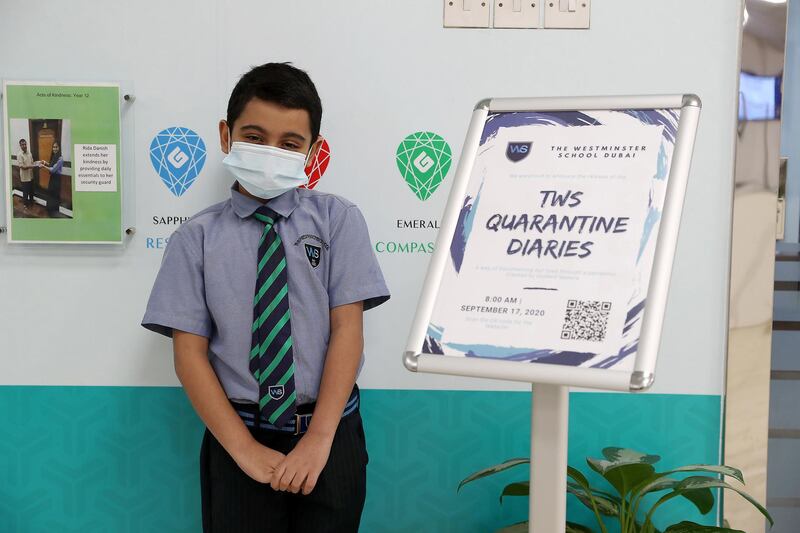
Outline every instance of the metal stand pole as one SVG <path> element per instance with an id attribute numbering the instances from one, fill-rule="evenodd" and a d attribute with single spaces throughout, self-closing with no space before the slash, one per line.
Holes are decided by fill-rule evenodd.
<path id="1" fill-rule="evenodd" d="M 529 533 L 564 533 L 566 517 L 566 484 L 569 402 L 569 390 L 568 386 L 536 384 L 533 387 L 535 397 L 532 402 L 530 495 L 529 502 Z"/>

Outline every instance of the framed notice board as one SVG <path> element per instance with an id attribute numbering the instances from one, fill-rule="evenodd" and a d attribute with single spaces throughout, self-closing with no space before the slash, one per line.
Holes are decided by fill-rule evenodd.
<path id="1" fill-rule="evenodd" d="M 699 97 L 692 95 L 484 99 L 474 110 L 404 356 L 405 367 L 417 371 L 618 390 L 644 390 L 653 383 L 669 283 L 700 108 Z"/>
<path id="2" fill-rule="evenodd" d="M 3 114 L 6 224 L 8 231 L 8 241 L 12 243 L 61 243 L 121 244 L 123 239 L 122 217 L 121 144 L 120 83 L 20 81 L 4 80 L 3 85 Z"/>

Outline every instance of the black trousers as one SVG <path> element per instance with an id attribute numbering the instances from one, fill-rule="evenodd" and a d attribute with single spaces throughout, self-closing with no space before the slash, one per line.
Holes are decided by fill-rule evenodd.
<path id="1" fill-rule="evenodd" d="M 46 205 L 46 210 L 50 213 L 58 212 L 61 202 L 61 174 L 51 174 L 48 186 L 48 195 Z"/>
<path id="2" fill-rule="evenodd" d="M 21 182 L 23 195 L 24 204 L 29 205 L 34 202 L 33 189 L 33 184 L 32 180 L 27 182 Z"/>
<path id="3" fill-rule="evenodd" d="M 200 469 L 203 533 L 290 533 L 357 533 L 366 494 L 366 467 L 368 460 L 361 417 L 357 411 L 342 418 L 335 435 L 328 460 L 313 491 L 308 496 L 273 490 L 270 485 L 257 482 L 244 473 L 207 428 L 204 433 L 200 454 Z M 301 437 L 278 432 L 247 427 L 256 440 L 268 447 L 288 455 Z"/>

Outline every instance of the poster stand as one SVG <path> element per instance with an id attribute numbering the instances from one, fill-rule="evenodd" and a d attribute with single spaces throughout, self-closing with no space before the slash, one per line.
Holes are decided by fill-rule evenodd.
<path id="1" fill-rule="evenodd" d="M 655 95 L 558 98 L 512 98 L 483 100 L 475 107 L 422 292 L 402 362 L 409 371 L 528 382 L 532 386 L 529 531 L 535 533 L 561 533 L 565 532 L 569 403 L 569 386 L 640 393 L 653 384 L 667 297 L 701 103 L 696 95 Z M 586 356 L 551 336 L 543 341 L 546 321 L 535 327 L 518 321 L 510 330 L 518 344 L 495 330 L 482 331 L 480 319 L 465 323 L 464 310 L 481 295 L 509 294 L 511 284 L 503 285 L 503 262 L 482 277 L 459 283 L 468 241 L 481 224 L 492 230 L 480 216 L 477 197 L 482 193 L 480 208 L 485 209 L 487 193 L 484 189 L 503 174 L 489 153 L 493 137 L 499 139 L 501 127 L 564 127 L 573 131 L 605 125 L 660 126 L 661 143 L 651 140 L 649 151 L 660 145 L 657 172 L 641 173 L 630 179 L 652 180 L 647 205 L 650 228 L 643 231 L 636 261 L 637 275 L 629 277 L 632 289 L 627 298 L 613 301 L 628 314 L 619 337 L 621 344 L 611 354 L 591 353 L 589 359 L 577 360 L 576 355 Z M 531 149 L 532 130 L 515 130 L 501 139 L 511 164 L 528 157 L 511 153 L 511 147 Z M 555 282 L 545 291 L 554 291 L 566 298 L 593 299 L 564 282 L 561 287 Z M 518 299 L 511 293 L 511 315 L 519 314 Z M 506 181 L 506 194 L 515 199 L 514 182 Z M 485 157 L 481 173 L 474 170 L 480 157 Z M 569 169 L 554 178 L 570 180 Z M 477 244 L 480 257 L 487 257 L 486 249 Z M 457 235 L 457 257 L 451 252 Z M 537 302 L 547 302 L 547 296 L 539 296 Z M 470 180 L 480 180 L 478 189 Z M 495 243 L 484 239 L 484 246 Z"/>
<path id="2" fill-rule="evenodd" d="M 558 385 L 534 384 L 532 399 L 529 512 L 529 533 L 563 533 L 565 529 L 566 515 L 566 497 L 569 403 L 569 387 Z"/>

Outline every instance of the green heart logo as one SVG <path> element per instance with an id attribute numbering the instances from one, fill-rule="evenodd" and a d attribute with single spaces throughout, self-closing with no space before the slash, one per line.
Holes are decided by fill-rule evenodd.
<path id="1" fill-rule="evenodd" d="M 396 152 L 396 163 L 405 181 L 417 197 L 423 201 L 428 199 L 436 190 L 445 178 L 449 170 L 452 160 L 452 152 L 448 143 L 440 136 L 432 132 L 416 132 L 406 137 L 399 145 Z"/>

